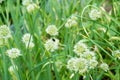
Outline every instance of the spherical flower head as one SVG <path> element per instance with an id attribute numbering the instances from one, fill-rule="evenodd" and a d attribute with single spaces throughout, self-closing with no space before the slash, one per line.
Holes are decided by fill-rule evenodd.
<path id="1" fill-rule="evenodd" d="M 92 9 L 89 14 L 89 17 L 93 20 L 98 20 L 96 19 L 101 18 L 101 12 L 100 11 L 96 9 Z"/>
<path id="2" fill-rule="evenodd" d="M 73 16 L 72 14 L 71 19 L 77 21 L 78 19 L 74 14 Z"/>
<path id="3" fill-rule="evenodd" d="M 29 44 L 28 43 L 33 41 L 32 35 L 29 33 L 27 33 L 23 35 L 22 39 L 23 43 Z"/>
<path id="4" fill-rule="evenodd" d="M 11 33 L 9 27 L 5 26 L 7 25 L 4 25 L 0 26 L 0 38 L 2 38 L 7 39 L 11 37 Z"/>
<path id="5" fill-rule="evenodd" d="M 22 0 L 22 5 L 26 6 L 30 4 L 31 2 L 32 4 L 32 0 Z"/>
<path id="6" fill-rule="evenodd" d="M 84 52 L 82 56 L 86 59 L 89 60 L 95 60 L 96 58 L 95 53 L 92 51 L 87 50 L 87 51 Z"/>
<path id="7" fill-rule="evenodd" d="M 13 65 L 9 67 L 8 70 L 11 75 L 15 75 L 15 70 L 18 70 L 18 67 L 15 65 Z"/>
<path id="8" fill-rule="evenodd" d="M 31 49 L 35 46 L 33 42 L 27 42 L 29 43 L 25 43 L 26 47 L 27 48 Z"/>
<path id="9" fill-rule="evenodd" d="M 108 64 L 104 63 L 102 63 L 101 65 L 100 63 L 100 68 L 105 71 L 107 72 L 109 69 L 109 68 Z"/>
<path id="10" fill-rule="evenodd" d="M 98 65 L 98 61 L 94 59 L 93 60 L 89 60 L 89 69 L 93 69 Z"/>
<path id="11" fill-rule="evenodd" d="M 86 59 L 82 58 L 77 58 L 75 64 L 75 69 L 78 70 L 79 74 L 83 74 L 87 72 L 88 70 L 88 61 Z"/>
<path id="12" fill-rule="evenodd" d="M 53 52 L 59 48 L 59 40 L 55 38 L 50 38 L 52 39 L 48 39 L 45 44 L 46 45 L 44 45 L 47 51 Z"/>
<path id="13" fill-rule="evenodd" d="M 75 44 L 74 49 L 73 51 L 79 56 L 81 56 L 81 54 L 84 54 L 82 53 L 88 50 L 88 49 L 85 43 L 84 43 L 80 41 L 79 42 Z"/>
<path id="14" fill-rule="evenodd" d="M 56 26 L 54 25 L 49 25 L 46 30 L 47 33 L 52 36 L 58 35 L 58 30 Z"/>
<path id="15" fill-rule="evenodd" d="M 7 55 L 12 59 L 16 58 L 20 56 L 21 56 L 20 51 L 20 50 L 16 48 L 12 48 L 12 49 L 7 50 Z"/>
<path id="16" fill-rule="evenodd" d="M 77 59 L 78 58 L 74 57 L 70 59 L 69 59 L 67 63 L 67 68 L 72 71 L 77 71 L 75 67 L 75 64 Z"/>
<path id="17" fill-rule="evenodd" d="M 71 28 L 73 26 L 77 26 L 77 21 L 73 19 L 68 19 L 66 23 L 65 24 L 66 29 L 67 28 Z"/>
<path id="18" fill-rule="evenodd" d="M 113 51 L 112 55 L 116 58 L 120 59 L 120 50 L 117 50 Z"/>
<path id="19" fill-rule="evenodd" d="M 33 3 L 32 3 L 28 5 L 27 8 L 28 13 L 31 13 L 37 9 L 39 9 L 39 6 L 37 4 Z"/>
<path id="20" fill-rule="evenodd" d="M 13 65 L 9 67 L 8 70 L 9 72 L 12 76 L 13 80 L 17 80 L 17 79 L 15 71 L 19 70 L 17 69 L 19 68 L 15 65 Z"/>

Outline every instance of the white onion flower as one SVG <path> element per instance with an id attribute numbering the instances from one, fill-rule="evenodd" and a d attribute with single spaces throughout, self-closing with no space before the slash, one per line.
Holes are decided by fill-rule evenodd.
<path id="1" fill-rule="evenodd" d="M 21 53 L 20 55 L 20 50 L 16 48 L 12 48 L 12 49 L 7 50 L 7 56 L 11 58 L 12 59 L 16 58 L 22 55 Z"/>
<path id="2" fill-rule="evenodd" d="M 22 5 L 26 6 L 30 4 L 31 2 L 32 4 L 32 0 L 22 0 Z"/>
<path id="3" fill-rule="evenodd" d="M 88 60 L 95 60 L 96 58 L 95 53 L 92 51 L 87 50 L 87 51 L 84 52 L 82 56 L 83 57 Z"/>
<path id="4" fill-rule="evenodd" d="M 47 51 L 53 52 L 54 51 L 58 49 L 59 47 L 59 40 L 55 38 L 50 38 L 52 39 L 48 39 L 44 45 Z"/>
<path id="5" fill-rule="evenodd" d="M 65 24 L 66 29 L 67 28 L 71 28 L 73 26 L 77 26 L 78 22 L 77 24 L 77 17 L 73 15 L 72 14 L 71 18 L 69 18 Z"/>
<path id="6" fill-rule="evenodd" d="M 32 35 L 29 33 L 27 33 L 23 35 L 22 39 L 23 43 L 27 43 L 26 44 L 33 41 Z"/>
<path id="7" fill-rule="evenodd" d="M 58 30 L 56 26 L 54 25 L 49 25 L 46 29 L 46 31 L 48 34 L 53 36 L 58 35 Z"/>
<path id="8" fill-rule="evenodd" d="M 120 59 L 120 50 L 117 50 L 113 51 L 112 55 L 116 58 Z"/>
<path id="9" fill-rule="evenodd" d="M 88 49 L 87 45 L 84 43 L 80 41 L 79 42 L 75 44 L 74 49 L 73 51 L 79 56 L 81 56 L 81 54 L 84 54 L 82 53 L 88 50 Z"/>
<path id="10" fill-rule="evenodd" d="M 96 19 L 101 18 L 101 12 L 100 11 L 96 9 L 92 9 L 89 14 L 89 17 L 93 20 L 98 20 Z"/>
<path id="11" fill-rule="evenodd" d="M 7 25 L 3 25 L 1 26 L 0 27 L 0 38 L 4 38 L 5 39 L 11 38 L 11 32 L 9 28 L 10 27 L 5 26 Z"/>
<path id="12" fill-rule="evenodd" d="M 101 65 L 100 63 L 100 68 L 105 71 L 107 72 L 109 69 L 109 68 L 108 64 L 104 63 L 102 63 Z"/>
<path id="13" fill-rule="evenodd" d="M 39 6 L 37 4 L 33 3 L 32 3 L 28 5 L 27 4 L 27 9 L 28 13 L 30 13 L 36 10 L 37 9 L 39 9 Z"/>

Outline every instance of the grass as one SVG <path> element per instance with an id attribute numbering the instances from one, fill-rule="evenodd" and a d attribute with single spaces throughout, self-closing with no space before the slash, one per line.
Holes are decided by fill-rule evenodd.
<path id="1" fill-rule="evenodd" d="M 2 24 L 8 25 L 11 30 L 12 36 L 11 40 L 9 38 L 8 44 L 0 47 L 0 80 L 13 80 L 15 79 L 10 73 L 8 70 L 9 67 L 14 64 L 18 66 L 18 70 L 14 70 L 15 72 L 16 80 L 82 80 L 84 76 L 69 70 L 66 66 L 67 66 L 67 61 L 72 57 L 76 57 L 76 55 L 73 50 L 75 44 L 80 40 L 85 40 L 85 42 L 89 47 L 91 50 L 95 50 L 95 46 L 97 48 L 96 53 L 98 64 L 96 68 L 85 74 L 83 75 L 87 76 L 83 79 L 86 80 L 120 80 L 120 60 L 115 58 L 112 54 L 114 50 L 120 50 L 120 1 L 118 0 L 34 0 L 34 3 L 38 3 L 40 7 L 40 8 L 30 13 L 27 12 L 26 7 L 22 5 L 22 0 L 6 0 L 1 3 L 0 4 L 0 25 L 4 25 Z M 53 24 L 57 26 L 59 34 L 60 35 L 56 36 L 60 41 L 60 47 L 59 49 L 52 52 L 46 50 L 44 45 L 47 39 L 53 37 L 46 33 L 46 29 L 48 25 L 50 25 Z M 26 33 L 30 33 L 33 37 L 33 41 L 35 45 L 33 49 L 27 49 L 22 41 L 22 36 Z M 16 48 L 20 49 L 21 56 L 15 59 L 11 60 L 6 54 L 6 50 L 10 49 L 12 48 Z M 103 12 L 102 13 L 102 17 L 100 19 L 96 20 L 91 20 L 89 16 L 90 15 L 88 15 L 92 8 L 98 9 Z M 77 20 L 78 25 L 70 28 L 66 28 L 65 25 L 66 21 L 69 19 L 72 14 L 76 14 Z M 99 68 L 99 64 L 101 63 L 104 62 L 108 64 L 109 66 L 109 71 L 106 72 L 100 69 Z M 56 64 L 57 60 L 63 63 L 58 66 Z M 61 69 L 59 67 L 62 65 Z"/>

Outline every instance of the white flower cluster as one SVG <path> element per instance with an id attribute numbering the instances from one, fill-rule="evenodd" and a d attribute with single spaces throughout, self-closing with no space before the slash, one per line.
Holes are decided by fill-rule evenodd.
<path id="1" fill-rule="evenodd" d="M 77 20 L 78 18 L 76 16 L 72 15 L 67 21 L 65 25 L 66 28 L 71 28 L 73 26 L 77 26 L 78 22 L 77 24 Z"/>
<path id="2" fill-rule="evenodd" d="M 120 50 L 117 50 L 113 51 L 112 55 L 116 58 L 120 59 Z"/>
<path id="3" fill-rule="evenodd" d="M 13 79 L 13 80 L 17 80 L 16 73 L 15 73 L 18 69 L 19 68 L 15 65 L 13 65 L 9 67 L 8 70 L 11 75 Z"/>
<path id="4" fill-rule="evenodd" d="M 58 49 L 59 47 L 59 40 L 56 38 L 51 38 L 47 40 L 45 44 L 45 46 L 46 50 L 52 52 Z"/>
<path id="5" fill-rule="evenodd" d="M 1 25 L 0 28 L 0 46 L 4 45 L 8 43 L 8 39 L 12 37 L 11 35 L 11 31 L 10 31 L 9 27 L 6 26 L 8 25 Z"/>
<path id="6" fill-rule="evenodd" d="M 5 26 L 7 25 L 3 25 L 1 26 L 0 27 L 0 38 L 2 38 L 7 39 L 11 37 L 11 32 L 9 28 L 10 27 Z"/>
<path id="7" fill-rule="evenodd" d="M 79 74 L 83 74 L 87 72 L 92 69 L 93 69 L 98 65 L 98 61 L 96 59 L 95 52 L 89 50 L 86 44 L 81 41 L 79 41 L 79 42 L 75 44 L 74 49 L 73 51 L 78 55 L 76 56 L 80 56 L 77 58 L 75 57 L 74 59 L 74 57 L 69 60 L 68 59 L 67 68 L 69 69 L 76 72 L 79 72 Z"/>
<path id="8" fill-rule="evenodd" d="M 101 65 L 100 63 L 100 68 L 105 71 L 107 72 L 109 69 L 109 68 L 108 64 L 104 63 L 102 63 Z"/>
<path id="9" fill-rule="evenodd" d="M 7 50 L 7 56 L 11 58 L 12 59 L 16 58 L 20 56 L 21 56 L 20 51 L 20 50 L 16 48 L 12 48 L 12 49 Z"/>
<path id="10" fill-rule="evenodd" d="M 22 3 L 25 7 L 26 5 L 26 8 L 29 14 L 30 13 L 34 11 L 34 10 L 39 9 L 39 6 L 36 4 L 32 2 L 34 1 L 30 0 L 23 0 Z"/>
<path id="11" fill-rule="evenodd" d="M 67 63 L 67 68 L 72 71 L 79 72 L 81 74 L 83 74 L 87 71 L 88 67 L 87 60 L 83 58 L 78 58 L 74 57 L 70 59 L 69 59 Z"/>
<path id="12" fill-rule="evenodd" d="M 56 26 L 54 25 L 49 25 L 46 29 L 46 31 L 49 35 L 54 36 L 58 35 L 58 30 Z"/>
<path id="13" fill-rule="evenodd" d="M 26 48 L 30 48 L 30 49 L 34 47 L 33 39 L 31 34 L 29 33 L 25 33 L 27 34 L 24 34 L 22 38 L 22 42 L 26 45 Z"/>
<path id="14" fill-rule="evenodd" d="M 101 18 L 102 14 L 100 13 L 102 12 L 96 9 L 92 9 L 89 14 L 89 17 L 93 20 L 98 20 L 96 19 Z"/>

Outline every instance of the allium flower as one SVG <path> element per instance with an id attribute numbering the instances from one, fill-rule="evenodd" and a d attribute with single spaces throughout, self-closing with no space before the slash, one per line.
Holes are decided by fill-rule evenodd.
<path id="1" fill-rule="evenodd" d="M 7 39 L 11 37 L 11 33 L 9 27 L 5 26 L 7 25 L 4 25 L 0 26 L 0 38 L 2 38 Z"/>
<path id="2" fill-rule="evenodd" d="M 7 50 L 7 54 L 11 59 L 16 58 L 20 56 L 21 56 L 20 51 L 20 50 L 16 48 L 12 48 L 12 49 Z"/>
<path id="3" fill-rule="evenodd" d="M 75 67 L 77 71 L 78 69 L 79 74 L 83 74 L 88 71 L 88 63 L 86 59 L 82 58 L 77 58 L 75 63 Z"/>
<path id="4" fill-rule="evenodd" d="M 87 52 L 86 50 L 82 56 L 86 59 L 89 60 L 95 60 L 96 58 L 95 53 L 91 51 L 87 50 Z"/>
<path id="5" fill-rule="evenodd" d="M 71 18 L 68 19 L 65 25 L 66 28 L 71 28 L 73 26 L 77 26 L 77 20 L 76 22 L 77 19 L 78 18 L 72 15 Z"/>
<path id="6" fill-rule="evenodd" d="M 25 42 L 26 48 L 30 48 L 30 49 L 34 47 L 33 39 L 31 34 L 29 33 L 27 33 L 23 35 L 22 40 L 24 44 Z"/>
<path id="7" fill-rule="evenodd" d="M 79 72 L 79 74 L 83 74 L 83 73 L 87 72 L 88 66 L 87 60 L 83 58 L 71 58 L 69 61 L 68 59 L 67 68 L 72 71 Z"/>
<path id="8" fill-rule="evenodd" d="M 104 63 L 102 63 L 101 65 L 100 63 L 100 68 L 107 72 L 109 69 L 109 68 L 108 64 Z"/>
<path id="9" fill-rule="evenodd" d="M 9 71 L 11 75 L 15 75 L 15 70 L 18 70 L 18 67 L 15 65 L 13 65 L 9 67 L 8 70 Z"/>
<path id="10" fill-rule="evenodd" d="M 77 59 L 78 58 L 74 57 L 70 59 L 69 59 L 67 63 L 67 68 L 72 71 L 77 71 L 75 67 L 75 64 Z"/>
<path id="11" fill-rule="evenodd" d="M 101 18 L 101 12 L 100 11 L 96 9 L 92 9 L 89 14 L 89 17 L 93 20 L 98 20 L 96 19 Z"/>
<path id="12" fill-rule="evenodd" d="M 28 5 L 27 8 L 28 13 L 30 13 L 37 9 L 39 9 L 39 6 L 37 4 L 33 3 L 32 3 Z"/>
<path id="13" fill-rule="evenodd" d="M 22 0 L 22 5 L 26 6 L 30 4 L 31 2 L 32 4 L 32 0 Z"/>
<path id="14" fill-rule="evenodd" d="M 74 51 L 78 56 L 82 56 L 80 55 L 84 53 L 83 52 L 87 51 L 88 49 L 86 45 L 87 44 L 82 43 L 84 42 L 79 41 L 79 42 L 75 44 L 73 52 Z"/>
<path id="15" fill-rule="evenodd" d="M 27 43 L 26 44 L 33 41 L 32 35 L 28 33 L 27 33 L 23 35 L 22 39 L 23 43 Z"/>
<path id="16" fill-rule="evenodd" d="M 15 71 L 19 70 L 17 69 L 19 68 L 15 65 L 13 65 L 9 67 L 8 70 L 9 72 L 12 76 L 13 80 L 17 80 L 17 79 Z"/>
<path id="17" fill-rule="evenodd" d="M 30 48 L 31 49 L 35 46 L 33 42 L 29 42 L 25 44 L 26 46 L 26 48 Z"/>
<path id="18" fill-rule="evenodd" d="M 50 38 L 52 39 L 48 39 L 45 44 L 45 47 L 47 51 L 51 51 L 52 52 L 58 49 L 59 47 L 59 40 L 55 38 Z"/>
<path id="19" fill-rule="evenodd" d="M 90 60 L 89 63 L 89 69 L 93 69 L 98 65 L 98 61 L 93 59 L 94 60 Z"/>
<path id="20" fill-rule="evenodd" d="M 58 30 L 56 26 L 54 25 L 49 25 L 46 30 L 47 33 L 53 36 L 58 35 Z"/>
<path id="21" fill-rule="evenodd" d="M 120 59 L 120 50 L 117 50 L 113 51 L 112 55 L 116 58 Z"/>

